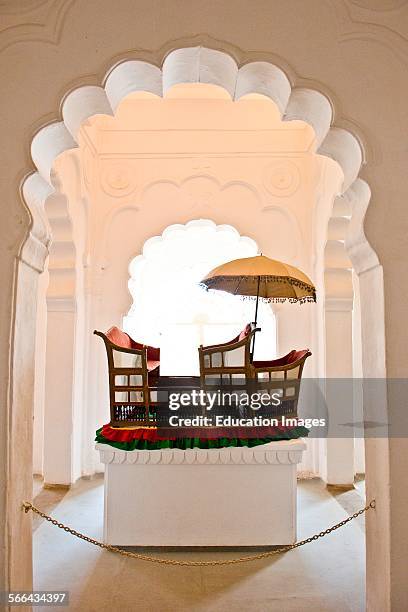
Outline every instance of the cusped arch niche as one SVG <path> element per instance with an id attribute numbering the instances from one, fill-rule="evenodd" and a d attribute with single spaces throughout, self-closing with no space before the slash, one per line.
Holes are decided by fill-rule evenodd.
<path id="1" fill-rule="evenodd" d="M 103 86 L 82 86 L 70 92 L 65 98 L 62 105 L 62 121 L 51 123 L 40 130 L 32 140 L 31 153 L 37 172 L 29 176 L 23 184 L 23 194 L 33 218 L 30 234 L 22 250 L 21 256 L 32 264 L 34 250 L 37 258 L 36 267 L 42 269 L 50 241 L 50 233 L 44 213 L 45 201 L 53 190 L 50 178 L 54 161 L 64 151 L 77 147 L 78 132 L 83 122 L 96 115 L 113 115 L 121 102 L 129 94 L 135 92 L 147 92 L 161 97 L 176 84 L 203 83 L 215 85 L 224 89 L 234 101 L 247 94 L 259 94 L 271 99 L 276 105 L 283 121 L 300 120 L 310 125 L 315 132 L 315 151 L 336 161 L 342 170 L 344 178 L 340 195 L 352 200 L 352 218 L 348 226 L 349 230 L 344 238 L 354 267 L 359 272 L 378 264 L 378 259 L 365 237 L 363 229 L 364 216 L 369 202 L 369 187 L 358 177 L 363 159 L 362 149 L 357 138 L 347 130 L 332 125 L 333 113 L 330 101 L 319 91 L 302 87 L 293 87 L 283 70 L 271 63 L 262 61 L 251 62 L 239 67 L 230 54 L 200 46 L 176 49 L 166 56 L 161 69 L 151 63 L 136 60 L 124 61 L 111 69 Z"/>
<path id="2" fill-rule="evenodd" d="M 155 320 L 161 311 L 165 317 L 173 302 L 173 314 L 182 315 L 185 305 L 188 318 L 196 307 L 205 311 L 206 307 L 211 306 L 213 302 L 217 304 L 217 313 L 224 317 L 224 323 L 228 323 L 231 310 L 240 311 L 246 315 L 253 310 L 253 305 L 247 301 L 237 300 L 235 296 L 223 295 L 221 301 L 219 292 L 203 292 L 198 283 L 209 271 L 224 262 L 227 254 L 231 259 L 254 256 L 259 252 L 258 245 L 252 238 L 240 235 L 236 228 L 228 224 L 218 225 L 211 220 L 202 218 L 192 220 L 184 224 L 177 223 L 168 226 L 161 234 L 150 237 L 143 244 L 142 252 L 131 260 L 128 267 L 129 277 L 128 287 L 133 303 L 125 319 L 135 318 L 138 311 L 145 311 L 141 318 Z M 183 287 L 192 283 L 197 289 L 190 295 L 191 304 L 179 299 Z M 166 297 L 166 301 L 150 298 L 158 292 Z M 146 293 L 149 297 L 145 298 L 143 288 L 149 287 Z M 187 261 L 185 257 L 186 252 L 190 253 Z M 157 336 L 156 345 L 161 340 Z M 213 245 L 210 251 L 207 244 Z M 248 319 L 244 315 L 243 322 Z"/>
<path id="3" fill-rule="evenodd" d="M 223 292 L 205 291 L 199 286 L 199 281 L 212 269 L 230 259 L 255 256 L 259 251 L 258 244 L 251 238 L 242 234 L 230 224 L 217 224 L 209 219 L 194 219 L 184 224 L 178 223 L 170 225 L 159 235 L 152 236 L 145 241 L 140 255 L 132 258 L 129 264 L 129 279 L 128 286 L 133 302 L 127 314 L 123 319 L 123 329 L 132 336 L 148 344 L 163 347 L 163 340 L 168 346 L 176 328 L 178 338 L 181 331 L 190 335 L 189 343 L 193 349 L 192 355 L 185 346 L 176 361 L 184 361 L 184 368 L 190 368 L 195 361 L 197 344 L 209 344 L 227 340 L 237 334 L 254 315 L 254 302 L 250 300 L 240 300 L 235 296 Z M 259 306 L 258 321 L 262 330 L 257 341 L 258 358 L 271 358 L 276 344 L 275 315 L 269 304 L 261 302 Z M 166 350 L 164 368 L 168 366 L 170 355 L 173 362 L 176 352 Z M 190 257 L 184 257 L 187 251 Z M 159 298 L 166 295 L 165 300 Z"/>

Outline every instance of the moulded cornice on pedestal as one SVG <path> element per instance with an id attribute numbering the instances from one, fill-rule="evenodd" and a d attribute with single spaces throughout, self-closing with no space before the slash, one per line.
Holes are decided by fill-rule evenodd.
<path id="1" fill-rule="evenodd" d="M 104 444 L 96 444 L 95 448 L 100 452 L 101 462 L 105 464 L 154 465 L 162 464 L 167 465 L 203 465 L 207 464 L 222 465 L 240 465 L 244 464 L 259 465 L 279 465 L 298 464 L 302 459 L 302 454 L 306 447 L 305 442 L 301 439 L 294 440 L 273 442 L 252 448 L 244 447 L 231 447 L 216 449 L 201 449 L 197 448 L 184 450 L 179 449 L 145 450 L 124 451 Z"/>

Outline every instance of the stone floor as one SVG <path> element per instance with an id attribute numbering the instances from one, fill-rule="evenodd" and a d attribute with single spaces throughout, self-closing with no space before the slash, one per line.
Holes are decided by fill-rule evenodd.
<path id="1" fill-rule="evenodd" d="M 70 610 L 90 611 L 199 612 L 294 612 L 340 612 L 364 610 L 365 569 L 364 546 L 364 519 L 360 517 L 350 524 L 318 541 L 274 558 L 237 565 L 221 567 L 190 568 L 165 566 L 129 559 L 101 550 L 66 533 L 41 520 L 34 524 L 34 566 L 35 588 L 42 590 L 68 590 L 70 594 Z M 82 480 L 69 491 L 44 490 L 36 483 L 38 506 L 52 512 L 56 518 L 78 530 L 98 539 L 102 539 L 103 501 L 103 480 L 97 477 L 93 480 Z M 299 481 L 298 507 L 298 539 L 307 537 L 341 520 L 364 505 L 364 488 L 361 480 L 354 491 L 329 493 L 319 479 Z M 179 552 L 159 554 L 164 557 L 203 559 L 242 556 L 242 553 L 222 552 L 214 553 Z"/>

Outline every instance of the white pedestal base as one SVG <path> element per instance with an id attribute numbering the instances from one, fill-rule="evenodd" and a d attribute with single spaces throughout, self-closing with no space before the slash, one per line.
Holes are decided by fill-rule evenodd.
<path id="1" fill-rule="evenodd" d="M 306 446 L 303 439 L 273 442 L 253 448 L 193 449 L 184 451 L 177 449 L 125 452 L 100 443 L 96 445 L 105 468 L 104 538 L 107 544 L 128 546 L 264 546 L 289 544 L 296 541 L 296 467 Z"/>

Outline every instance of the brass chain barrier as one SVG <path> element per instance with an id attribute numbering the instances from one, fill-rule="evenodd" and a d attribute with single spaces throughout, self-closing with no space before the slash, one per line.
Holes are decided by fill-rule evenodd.
<path id="1" fill-rule="evenodd" d="M 27 513 L 31 510 L 42 518 L 68 533 L 76 537 L 108 551 L 117 553 L 124 556 L 136 559 L 165 565 L 180 566 L 213 566 L 230 565 L 264 559 L 298 548 L 304 545 L 317 540 L 344 526 L 369 510 L 375 508 L 376 503 L 373 499 L 368 505 L 336 524 L 319 533 L 293 544 L 287 545 L 268 551 L 253 555 L 231 559 L 227 559 L 203 561 L 192 561 L 161 558 L 124 550 L 118 547 L 100 542 L 73 529 L 54 519 L 37 508 L 29 502 L 23 502 L 22 509 Z"/>

